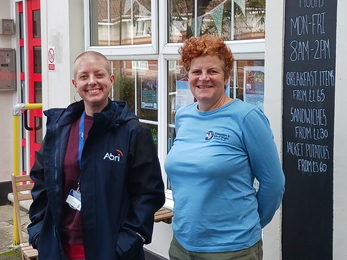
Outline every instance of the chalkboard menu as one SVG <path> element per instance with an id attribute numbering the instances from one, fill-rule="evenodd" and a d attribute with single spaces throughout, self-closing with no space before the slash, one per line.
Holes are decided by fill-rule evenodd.
<path id="1" fill-rule="evenodd" d="M 322 260 L 332 259 L 333 211 L 333 158 L 334 116 L 335 74 L 337 0 L 286 0 L 285 5 L 284 63 L 283 78 L 283 168 L 286 178 L 286 189 L 283 201 L 282 246 L 283 260 L 305 260 L 309 259 Z"/>

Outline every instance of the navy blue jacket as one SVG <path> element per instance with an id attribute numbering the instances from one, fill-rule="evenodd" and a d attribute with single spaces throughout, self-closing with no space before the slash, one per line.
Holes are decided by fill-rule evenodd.
<path id="1" fill-rule="evenodd" d="M 86 260 L 121 260 L 125 259 L 144 260 L 143 243 L 150 243 L 153 229 L 154 214 L 163 204 L 165 199 L 164 189 L 159 162 L 151 133 L 148 127 L 138 121 L 137 117 L 131 112 L 125 102 L 109 101 L 108 106 L 100 113 L 94 114 L 94 122 L 86 139 L 82 155 L 81 166 L 82 226 Z M 29 241 L 33 245 L 35 240 L 39 235 L 37 246 L 40 260 L 60 260 L 65 259 L 61 243 L 61 231 L 63 206 L 66 198 L 62 198 L 62 187 L 63 179 L 62 168 L 64 156 L 72 123 L 79 119 L 84 109 L 83 100 L 72 104 L 65 109 L 51 109 L 44 112 L 47 117 L 47 125 L 46 134 L 42 145 L 30 174 L 35 184 L 32 191 L 33 201 L 29 213 L 31 223 L 28 227 Z"/>

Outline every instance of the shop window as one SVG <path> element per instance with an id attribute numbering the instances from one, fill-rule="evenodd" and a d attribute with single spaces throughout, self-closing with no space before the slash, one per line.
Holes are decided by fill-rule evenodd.
<path id="1" fill-rule="evenodd" d="M 148 68 L 148 61 L 132 61 L 132 68 L 135 69 L 140 69 L 147 70 Z"/>
<path id="2" fill-rule="evenodd" d="M 264 60 L 252 60 L 250 61 L 235 61 L 235 66 L 236 70 L 232 71 L 230 80 L 226 87 L 226 94 L 233 98 L 238 98 L 248 103 L 252 103 L 262 109 L 264 104 Z M 179 61 L 168 61 L 168 100 L 167 116 L 168 120 L 168 129 L 167 133 L 168 151 L 171 149 L 175 135 L 174 127 L 175 125 L 175 116 L 177 109 L 194 102 L 194 97 L 191 93 L 188 82 L 187 74 L 184 69 L 179 63 Z"/>
<path id="3" fill-rule="evenodd" d="M 136 21 L 136 36 L 150 36 L 151 20 L 147 17 L 148 18 L 143 18 Z"/>
<path id="4" fill-rule="evenodd" d="M 158 133 L 157 129 L 158 113 L 158 105 L 157 107 L 158 99 L 158 61 L 112 61 L 113 72 L 115 77 L 115 81 L 112 93 L 112 99 L 119 101 L 119 100 L 127 102 L 131 110 L 138 116 L 140 120 L 148 125 L 152 131 L 153 139 L 157 147 L 158 144 Z"/>
<path id="5" fill-rule="evenodd" d="M 111 61 L 115 80 L 114 87 L 111 94 L 112 100 L 125 100 L 141 121 L 150 127 L 154 142 L 160 152 L 159 157 L 164 163 L 167 152 L 171 149 L 175 136 L 175 115 L 178 107 L 195 101 L 187 85 L 187 76 L 179 61 L 178 50 L 181 44 L 166 44 L 170 43 L 183 43 L 185 39 L 207 33 L 222 37 L 227 43 L 231 49 L 237 50 L 236 60 L 226 92 L 231 98 L 239 98 L 257 105 L 263 103 L 261 91 L 264 91 L 261 84 L 257 84 L 257 91 L 253 91 L 253 82 L 260 82 L 263 78 L 264 56 L 265 32 L 265 0 L 127 0 L 89 0 L 90 16 L 85 19 L 91 22 L 84 27 L 90 32 L 90 40 L 88 50 L 100 51 L 110 59 L 122 59 Z M 262 39 L 253 41 L 251 45 L 243 45 L 243 40 Z M 258 99 L 256 103 L 253 95 L 257 95 Z M 162 91 L 157 92 L 158 84 Z M 170 184 L 167 180 L 167 188 L 170 189 Z M 157 109 L 164 109 L 160 114 Z M 160 67 L 158 76 L 158 63 Z M 163 6 L 168 7 L 164 11 Z"/>
<path id="6" fill-rule="evenodd" d="M 152 26 L 152 19 L 151 0 L 122 0 L 118 1 L 110 0 L 90 0 L 90 11 L 91 15 L 90 24 L 91 45 L 96 46 L 109 46 L 130 45 L 147 44 L 152 42 L 151 30 Z"/>
<path id="7" fill-rule="evenodd" d="M 168 103 L 167 101 L 168 106 L 167 110 L 168 132 L 167 140 L 168 144 L 168 151 L 171 149 L 175 135 L 174 126 L 175 128 L 175 115 L 178 108 L 182 106 L 187 105 L 194 102 L 194 98 L 190 91 L 188 84 L 187 77 L 185 70 L 179 63 L 179 61 L 172 60 L 168 62 L 168 69 L 169 67 L 168 76 Z"/>
<path id="8" fill-rule="evenodd" d="M 150 124 L 146 124 L 150 129 L 153 139 L 154 144 L 158 152 L 158 126 L 156 125 Z"/>
<path id="9" fill-rule="evenodd" d="M 248 60 L 246 61 L 236 61 L 235 68 L 237 68 L 231 78 L 230 91 L 230 96 L 233 98 L 238 98 L 248 103 L 250 103 L 258 107 L 263 110 L 264 108 L 264 60 Z"/>
<path id="10" fill-rule="evenodd" d="M 199 36 L 207 33 L 221 37 L 225 40 L 257 39 L 265 37 L 265 0 L 177 0 L 169 0 L 169 13 L 168 17 L 169 21 L 169 42 L 182 42 L 187 38 L 194 36 Z"/>

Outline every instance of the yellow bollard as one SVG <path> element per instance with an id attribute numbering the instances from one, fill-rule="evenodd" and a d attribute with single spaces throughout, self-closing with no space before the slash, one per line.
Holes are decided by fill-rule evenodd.
<path id="1" fill-rule="evenodd" d="M 13 136 L 14 134 L 13 143 L 13 155 L 14 153 L 13 167 L 14 175 L 19 177 L 20 173 L 20 114 L 13 116 Z M 19 245 L 20 241 L 19 236 L 19 231 L 17 227 L 17 220 L 15 212 L 15 209 L 13 208 L 13 216 L 14 221 L 13 226 L 14 226 L 13 235 L 13 244 L 15 245 Z"/>
<path id="2" fill-rule="evenodd" d="M 15 176 L 19 176 L 20 174 L 20 137 L 21 139 L 20 132 L 20 111 L 22 110 L 37 109 L 42 109 L 42 103 L 22 104 L 22 103 L 16 105 L 13 110 L 13 137 L 14 135 L 13 142 L 13 152 L 14 156 L 13 163 L 13 172 Z M 19 232 L 23 232 L 20 230 L 18 230 L 17 223 L 17 218 L 15 213 L 15 209 L 14 208 L 13 219 L 14 220 L 13 227 L 14 225 L 13 234 L 13 244 L 15 245 L 20 245 Z"/>

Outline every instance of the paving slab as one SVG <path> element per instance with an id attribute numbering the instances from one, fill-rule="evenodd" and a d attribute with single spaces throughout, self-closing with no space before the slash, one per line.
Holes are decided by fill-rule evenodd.
<path id="1" fill-rule="evenodd" d="M 18 248 L 18 246 L 13 244 L 13 237 L 14 239 L 13 232 L 14 231 L 13 222 L 14 212 L 12 204 L 8 204 L 6 205 L 0 206 L 0 255 L 6 252 L 8 252 L 13 251 L 13 250 Z M 29 213 L 25 210 L 21 210 L 21 216 L 22 230 L 24 241 L 28 241 L 28 236 L 26 228 L 30 222 L 28 214 Z"/>

